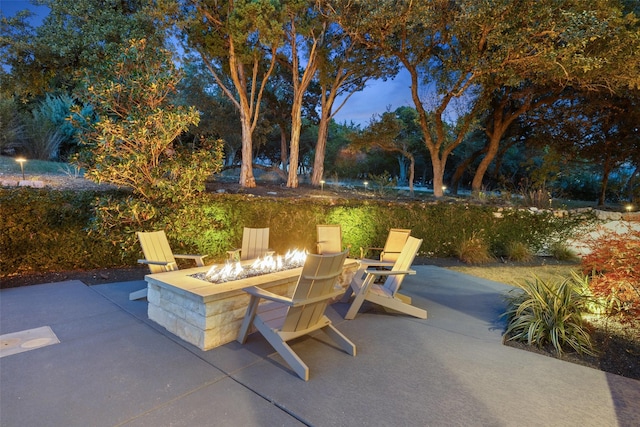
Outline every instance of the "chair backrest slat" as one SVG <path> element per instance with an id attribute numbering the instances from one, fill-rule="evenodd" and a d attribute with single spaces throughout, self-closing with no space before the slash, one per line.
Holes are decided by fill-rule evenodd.
<path id="1" fill-rule="evenodd" d="M 323 255 L 340 253 L 343 251 L 341 226 L 333 224 L 334 225 L 317 225 L 317 253 Z"/>
<path id="2" fill-rule="evenodd" d="M 409 236 L 399 256 L 392 269 L 392 271 L 405 271 L 409 270 L 422 243 L 422 239 L 419 239 Z M 398 291 L 405 275 L 389 275 L 383 286 L 394 296 Z"/>
<path id="3" fill-rule="evenodd" d="M 346 251 L 335 254 L 323 255 L 308 254 L 292 298 L 296 301 L 303 301 L 312 298 L 316 298 L 332 294 L 335 286 L 343 267 L 346 256 Z M 329 295 L 327 299 L 295 307 L 290 307 L 281 330 L 290 332 L 306 329 L 318 323 L 324 314 L 329 301 Z"/>
<path id="4" fill-rule="evenodd" d="M 169 262 L 168 266 L 148 264 L 151 274 L 169 271 L 176 268 L 175 259 L 172 251 L 169 245 L 165 232 L 161 230 L 160 231 L 148 232 L 136 232 L 145 258 L 145 259 L 149 261 Z"/>
<path id="5" fill-rule="evenodd" d="M 411 231 L 410 229 L 404 229 L 392 228 L 389 232 L 387 239 L 380 257 L 381 261 L 395 262 L 398 258 L 406 242 L 410 235 Z"/>
<path id="6" fill-rule="evenodd" d="M 240 255 L 240 260 L 249 260 L 258 258 L 266 254 L 269 248 L 269 228 L 251 228 L 245 227 L 243 231 L 243 240 Z"/>

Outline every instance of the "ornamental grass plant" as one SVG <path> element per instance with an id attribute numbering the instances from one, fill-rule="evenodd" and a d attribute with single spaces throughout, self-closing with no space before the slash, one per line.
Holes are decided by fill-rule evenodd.
<path id="1" fill-rule="evenodd" d="M 458 242 L 454 249 L 457 257 L 465 263 L 475 265 L 488 263 L 494 261 L 494 257 L 491 255 L 489 243 L 482 237 L 480 233 L 474 233 L 470 237 L 464 238 Z"/>
<path id="2" fill-rule="evenodd" d="M 504 339 L 523 342 L 542 348 L 549 345 L 560 355 L 569 348 L 581 354 L 596 355 L 588 329 L 582 315 L 587 311 L 587 306 L 592 300 L 588 291 L 588 279 L 573 272 L 571 277 L 545 280 L 536 277 L 532 280 L 528 280 L 517 290 L 512 291 L 507 298 L 508 305 L 507 310 L 503 315 L 508 321 Z"/>

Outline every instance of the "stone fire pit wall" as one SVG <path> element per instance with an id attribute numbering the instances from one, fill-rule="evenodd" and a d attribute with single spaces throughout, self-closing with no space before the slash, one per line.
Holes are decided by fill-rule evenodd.
<path id="1" fill-rule="evenodd" d="M 203 350 L 208 350 L 235 340 L 249 302 L 249 296 L 241 288 L 257 286 L 280 295 L 291 296 L 302 268 L 295 269 L 218 284 L 210 283 L 190 276 L 207 270 L 211 267 L 202 267 L 155 274 L 144 276 L 148 286 L 148 318 L 179 337 Z M 342 288 L 346 289 L 359 265 L 357 260 L 347 259 L 339 283 Z"/>

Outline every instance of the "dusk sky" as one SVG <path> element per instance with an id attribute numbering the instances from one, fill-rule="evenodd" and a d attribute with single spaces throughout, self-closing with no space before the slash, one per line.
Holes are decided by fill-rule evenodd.
<path id="1" fill-rule="evenodd" d="M 335 117 L 336 121 L 340 123 L 353 123 L 365 126 L 371 119 L 375 115 L 384 113 L 389 106 L 392 111 L 403 105 L 412 105 L 409 87 L 409 77 L 407 72 L 403 70 L 395 79 L 384 81 L 369 81 L 366 89 L 353 95 Z M 27 0 L 0 0 L 0 9 L 3 15 L 11 17 L 18 11 L 25 9 L 30 9 L 35 12 L 37 16 L 33 18 L 36 25 L 46 14 L 48 9 L 43 6 L 34 6 Z"/>

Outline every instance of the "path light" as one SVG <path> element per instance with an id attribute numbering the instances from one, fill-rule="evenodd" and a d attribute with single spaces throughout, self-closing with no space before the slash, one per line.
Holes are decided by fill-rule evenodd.
<path id="1" fill-rule="evenodd" d="M 25 180 L 24 167 L 24 162 L 26 162 L 26 159 L 21 157 L 17 158 L 14 160 L 20 164 L 20 166 L 23 180 Z"/>
<path id="2" fill-rule="evenodd" d="M 364 181 L 363 183 L 365 188 L 365 192 L 367 191 L 368 181 Z"/>
<path id="3" fill-rule="evenodd" d="M 443 185 L 442 188 L 443 193 L 446 193 L 447 187 Z"/>
<path id="4" fill-rule="evenodd" d="M 628 214 L 629 213 L 633 210 L 633 205 L 629 204 L 625 206 L 625 208 Z"/>
<path id="5" fill-rule="evenodd" d="M 321 191 L 323 191 L 325 182 L 325 180 L 321 180 L 320 182 L 321 186 Z"/>

